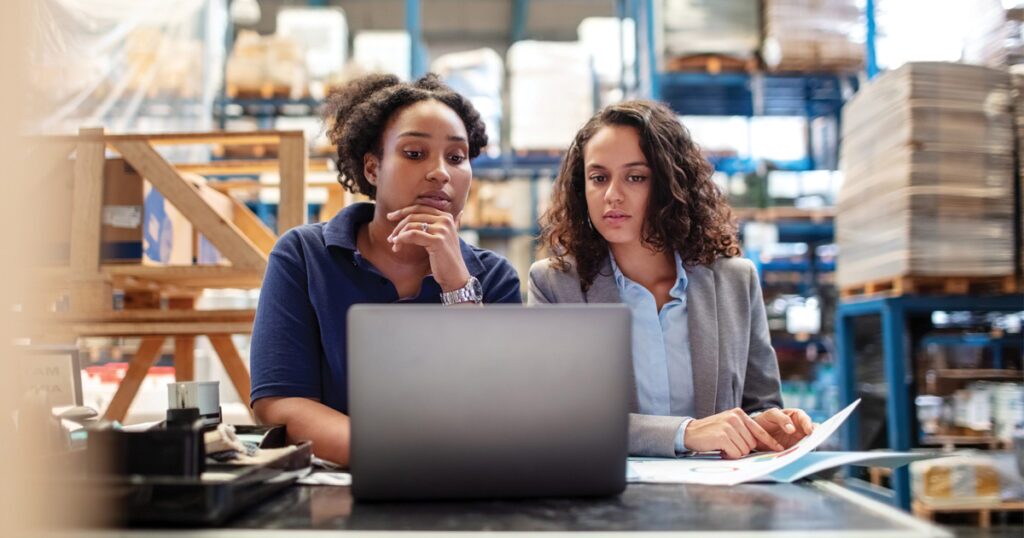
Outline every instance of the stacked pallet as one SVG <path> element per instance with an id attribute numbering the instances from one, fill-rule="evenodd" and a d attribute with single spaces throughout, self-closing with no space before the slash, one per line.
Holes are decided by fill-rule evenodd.
<path id="1" fill-rule="evenodd" d="M 1014 103 L 1014 121 L 1017 173 L 1017 192 L 1018 202 L 1015 219 L 1017 228 L 1016 244 L 1018 251 L 1017 263 L 1019 264 L 1020 274 L 1024 274 L 1024 65 L 1019 65 L 1010 69 L 1013 89 Z"/>
<path id="2" fill-rule="evenodd" d="M 994 67 L 1003 67 L 1024 63 L 1024 0 L 972 0 L 968 5 L 963 57 L 965 62 Z"/>
<path id="3" fill-rule="evenodd" d="M 828 71 L 847 72 L 860 70 L 864 60 L 864 24 L 859 0 L 765 0 L 763 25 L 765 37 L 761 52 L 766 65 L 774 71 Z"/>
<path id="4" fill-rule="evenodd" d="M 571 143 L 578 129 L 584 125 L 594 112 L 594 82 L 590 56 L 581 44 L 573 42 L 518 41 L 508 48 L 506 61 L 509 74 L 510 118 L 510 141 L 512 148 L 518 151 L 564 151 Z"/>
<path id="5" fill-rule="evenodd" d="M 262 36 L 252 31 L 245 30 L 239 33 L 227 62 L 225 74 L 225 88 L 229 97 L 242 98 L 258 97 L 267 99 L 275 97 L 299 98 L 308 93 L 307 82 L 307 71 L 303 50 L 298 42 L 290 38 L 278 35 Z"/>
<path id="6" fill-rule="evenodd" d="M 1013 206 L 1014 142 L 1010 80 L 1006 72 L 978 66 L 944 63 L 913 63 L 883 74 L 857 94 L 844 108 L 840 166 L 846 178 L 837 202 L 836 231 L 840 254 L 836 283 L 844 289 L 870 282 L 909 276 L 1006 277 L 1014 272 Z"/>
<path id="7" fill-rule="evenodd" d="M 742 62 L 755 56 L 760 40 L 759 2 L 755 0 L 665 0 L 663 6 L 663 42 L 669 67 L 681 57 L 710 56 L 738 59 Z"/>

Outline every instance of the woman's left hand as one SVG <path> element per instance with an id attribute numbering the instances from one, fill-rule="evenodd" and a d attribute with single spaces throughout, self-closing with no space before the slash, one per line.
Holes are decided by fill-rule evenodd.
<path id="1" fill-rule="evenodd" d="M 754 417 L 755 421 L 777 441 L 784 447 L 788 449 L 814 431 L 814 425 L 810 418 L 802 409 L 782 409 L 772 408 Z M 757 450 L 770 451 L 772 448 L 758 444 Z"/>
<path id="2" fill-rule="evenodd" d="M 469 280 L 470 275 L 462 255 L 458 232 L 461 211 L 458 216 L 424 205 L 413 205 L 387 214 L 388 220 L 397 224 L 388 239 L 394 252 L 398 252 L 405 246 L 413 245 L 422 247 L 427 251 L 431 272 L 443 291 L 451 291 L 464 287 Z"/>

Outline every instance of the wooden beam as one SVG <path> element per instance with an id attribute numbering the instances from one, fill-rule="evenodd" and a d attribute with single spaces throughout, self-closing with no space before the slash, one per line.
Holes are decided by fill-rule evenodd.
<path id="1" fill-rule="evenodd" d="M 235 388 L 241 401 L 245 404 L 251 416 L 250 396 L 251 384 L 250 373 L 233 342 L 230 334 L 208 334 L 209 339 L 220 359 L 228 376 Z"/>
<path id="2" fill-rule="evenodd" d="M 231 195 L 227 195 L 230 199 L 233 207 L 232 218 L 235 226 L 268 257 L 277 240 L 277 236 L 273 232 L 261 219 L 254 214 L 250 208 Z"/>
<path id="3" fill-rule="evenodd" d="M 101 221 L 104 184 L 105 147 L 102 142 L 86 141 L 85 137 L 104 134 L 102 128 L 79 130 L 83 138 L 77 145 L 74 169 L 74 184 L 71 214 L 70 249 L 71 284 L 70 289 L 71 309 L 77 311 L 102 311 L 112 309 L 112 289 L 99 272 L 101 237 Z"/>
<path id="4" fill-rule="evenodd" d="M 174 340 L 175 346 L 174 357 L 175 381 L 195 381 L 195 357 L 196 335 L 175 335 Z M 181 311 L 190 314 L 195 314 L 195 297 L 185 297 L 183 298 L 173 298 L 169 300 L 168 307 L 173 311 Z"/>
<path id="5" fill-rule="evenodd" d="M 158 359 L 165 340 L 164 336 L 149 336 L 143 338 L 134 356 L 129 363 L 128 369 L 125 376 L 120 383 L 104 415 L 105 420 L 124 421 L 130 406 L 139 388 L 149 369 Z"/>
<path id="6" fill-rule="evenodd" d="M 185 288 L 228 288 L 251 289 L 259 288 L 262 282 L 264 270 L 260 269 L 251 269 L 217 265 L 195 266 L 161 266 L 115 265 L 111 264 L 102 266 L 103 272 L 114 277 L 121 276 L 130 276 L 165 284 L 170 284 Z"/>
<path id="7" fill-rule="evenodd" d="M 185 310 L 142 309 L 132 310 L 112 311 L 98 315 L 77 315 L 73 313 L 40 315 L 41 320 L 57 324 L 90 323 L 125 323 L 148 322 L 204 322 L 208 323 L 223 322 L 253 322 L 256 310 L 252 309 Z"/>
<path id="8" fill-rule="evenodd" d="M 279 172 L 280 168 L 278 160 L 267 159 L 265 160 L 228 160 L 205 163 L 174 163 L 175 168 L 184 172 L 190 172 L 202 175 L 258 174 L 268 172 Z M 331 168 L 327 159 L 310 159 L 309 164 L 309 172 L 329 172 Z"/>
<path id="9" fill-rule="evenodd" d="M 278 209 L 277 231 L 280 236 L 290 229 L 305 224 L 307 219 L 306 188 L 306 180 L 309 164 L 305 136 L 297 137 L 281 138 L 279 150 L 280 180 L 280 199 Z"/>
<path id="10" fill-rule="evenodd" d="M 212 181 L 208 183 L 210 187 L 221 192 L 246 191 L 253 192 L 268 188 L 279 188 L 279 183 L 264 183 L 260 181 L 248 179 L 236 179 L 232 180 L 224 180 Z M 329 181 L 318 181 L 314 180 L 306 182 L 306 188 L 320 188 L 327 189 L 329 193 L 333 192 L 337 192 L 341 193 L 345 192 L 337 181 L 333 180 Z"/>
<path id="11" fill-rule="evenodd" d="M 131 289 L 166 289 L 170 288 L 189 289 L 221 289 L 226 288 L 255 289 L 261 286 L 264 271 L 257 269 L 249 269 L 218 265 L 194 266 L 157 266 L 108 264 L 101 266 L 101 273 L 112 281 Z M 66 288 L 70 279 L 70 269 L 66 267 L 47 267 L 39 270 L 39 284 L 44 288 Z"/>
<path id="12" fill-rule="evenodd" d="M 84 322 L 71 324 L 68 331 L 60 331 L 59 334 L 73 334 L 80 337 L 99 336 L 140 336 L 161 335 L 165 336 L 186 335 L 200 335 L 212 332 L 230 334 L 250 334 L 252 330 L 252 322 L 184 322 L 146 322 L 124 323 L 100 323 Z"/>
<path id="13" fill-rule="evenodd" d="M 281 139 L 305 135 L 302 130 L 266 130 L 264 131 L 240 131 L 182 132 L 174 133 L 105 135 L 101 133 L 90 133 L 86 139 L 91 142 L 112 143 L 141 141 L 150 143 L 154 145 L 188 145 L 222 143 L 230 145 L 250 145 L 276 143 Z M 79 137 L 55 135 L 51 136 L 28 137 L 30 143 L 39 140 L 45 142 L 75 142 Z"/>
<path id="14" fill-rule="evenodd" d="M 174 168 L 146 142 L 138 141 L 126 141 L 114 144 L 115 149 L 185 216 L 197 230 L 210 240 L 213 245 L 237 267 L 264 269 L 268 258 L 231 223 L 218 214 Z"/>

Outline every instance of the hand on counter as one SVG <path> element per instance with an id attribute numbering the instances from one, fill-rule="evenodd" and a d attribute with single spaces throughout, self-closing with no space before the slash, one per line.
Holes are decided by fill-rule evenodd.
<path id="1" fill-rule="evenodd" d="M 748 454 L 757 448 L 763 446 L 768 447 L 767 450 L 779 451 L 785 449 L 761 425 L 742 410 L 737 408 L 704 418 L 690 421 L 685 429 L 685 444 L 687 449 L 696 452 L 705 452 L 720 451 L 724 459 L 738 459 Z"/>
<path id="2" fill-rule="evenodd" d="M 808 415 L 800 409 L 780 409 L 774 408 L 757 415 L 754 419 L 777 443 L 786 449 L 790 448 L 813 431 L 814 425 Z M 769 445 L 759 443 L 755 449 L 763 451 L 780 450 Z"/>

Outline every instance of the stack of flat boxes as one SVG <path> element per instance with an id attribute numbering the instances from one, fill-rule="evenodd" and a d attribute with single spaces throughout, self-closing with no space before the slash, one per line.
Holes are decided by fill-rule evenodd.
<path id="1" fill-rule="evenodd" d="M 978 66 L 946 63 L 915 63 L 886 73 L 869 83 L 844 109 L 840 166 L 846 178 L 837 202 L 836 232 L 840 253 L 836 282 L 841 288 L 905 275 L 938 276 L 1002 276 L 1014 274 L 1014 136 L 1010 77 L 1007 72 Z"/>
<path id="2" fill-rule="evenodd" d="M 858 0 L 765 0 L 763 22 L 765 39 L 762 54 L 768 67 L 777 71 L 818 71 L 839 72 L 858 71 L 864 62 L 864 25 L 862 8 Z"/>

